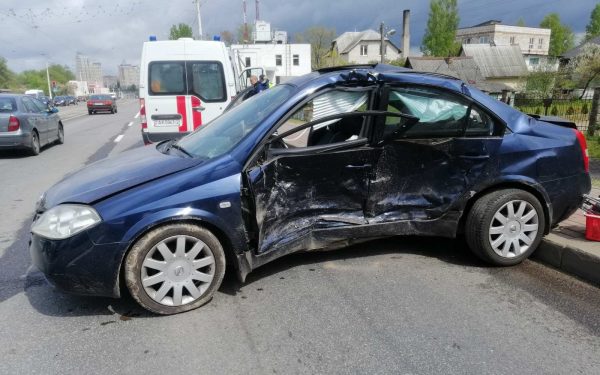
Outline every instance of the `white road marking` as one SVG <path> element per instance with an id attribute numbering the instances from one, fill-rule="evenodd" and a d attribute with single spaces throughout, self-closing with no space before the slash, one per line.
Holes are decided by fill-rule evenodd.
<path id="1" fill-rule="evenodd" d="M 133 122 L 129 122 L 128 125 L 128 127 L 131 127 L 133 124 Z"/>
<path id="2" fill-rule="evenodd" d="M 114 141 L 116 143 L 117 143 L 122 140 L 122 138 L 125 136 L 122 134 L 118 136 L 117 136 Z"/>
<path id="3" fill-rule="evenodd" d="M 135 115 L 134 119 L 135 117 L 136 119 L 139 118 L 140 114 L 140 112 L 139 112 Z"/>

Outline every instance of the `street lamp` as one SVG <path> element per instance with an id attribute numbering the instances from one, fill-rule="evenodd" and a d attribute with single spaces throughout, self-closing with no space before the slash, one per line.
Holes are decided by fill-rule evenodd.
<path id="1" fill-rule="evenodd" d="M 47 79 L 48 88 L 49 92 L 49 98 L 51 99 L 53 98 L 51 85 L 49 73 L 49 69 L 48 58 L 47 54 L 43 53 L 41 55 L 45 57 Z"/>
<path id="2" fill-rule="evenodd" d="M 381 63 L 385 63 L 385 38 L 387 38 L 395 34 L 395 29 L 391 29 L 386 32 L 386 28 L 384 22 L 381 22 L 380 27 L 380 49 Z"/>

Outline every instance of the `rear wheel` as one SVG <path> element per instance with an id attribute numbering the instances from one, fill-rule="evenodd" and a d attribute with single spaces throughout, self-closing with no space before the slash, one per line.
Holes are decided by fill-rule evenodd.
<path id="1" fill-rule="evenodd" d="M 472 251 L 483 260 L 494 265 L 506 266 L 518 264 L 534 252 L 541 241 L 545 228 L 545 218 L 543 209 L 536 197 L 526 191 L 514 189 L 496 191 L 482 197 L 473 205 L 466 222 L 465 236 L 468 244 Z"/>
<path id="2" fill-rule="evenodd" d="M 60 144 L 64 144 L 64 129 L 62 124 L 60 122 L 58 125 L 57 143 Z"/>
<path id="3" fill-rule="evenodd" d="M 144 308 L 158 314 L 168 315 L 188 311 L 208 303 L 221 284 L 225 270 L 225 254 L 219 241 L 212 233 L 204 228 L 189 224 L 171 224 L 151 231 L 139 239 L 125 258 L 125 279 L 128 290 L 136 301 Z"/>
<path id="4" fill-rule="evenodd" d="M 38 133 L 34 130 L 32 133 L 32 137 L 30 150 L 30 154 L 36 156 L 34 155 L 39 155 L 40 151 L 40 144 L 39 137 Z"/>

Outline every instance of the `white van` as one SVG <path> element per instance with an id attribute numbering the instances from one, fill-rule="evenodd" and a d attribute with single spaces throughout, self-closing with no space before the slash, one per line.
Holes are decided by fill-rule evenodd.
<path id="1" fill-rule="evenodd" d="M 196 41 L 190 38 L 182 38 L 174 41 L 149 41 L 144 43 L 142 51 L 140 71 L 140 114 L 142 125 L 142 136 L 146 144 L 180 137 L 211 121 L 223 112 L 237 92 L 235 75 L 228 51 L 224 43 L 217 41 Z"/>

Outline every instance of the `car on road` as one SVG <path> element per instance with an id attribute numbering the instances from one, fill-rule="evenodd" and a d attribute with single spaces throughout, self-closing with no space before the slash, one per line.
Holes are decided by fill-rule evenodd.
<path id="1" fill-rule="evenodd" d="M 48 96 L 40 96 L 39 99 L 44 105 L 48 107 L 52 107 L 54 106 L 53 102 L 52 98 L 51 100 Z"/>
<path id="2" fill-rule="evenodd" d="M 33 262 L 57 287 L 80 294 L 119 297 L 125 288 L 142 307 L 159 314 L 172 314 L 194 309 L 208 302 L 218 289 L 227 267 L 243 282 L 250 271 L 284 255 L 300 251 L 332 249 L 375 238 L 404 235 L 463 237 L 475 255 L 495 266 L 516 265 L 532 254 L 548 231 L 576 210 L 591 187 L 586 142 L 580 131 L 534 119 L 454 78 L 384 65 L 326 68 L 281 84 L 247 100 L 183 138 L 137 149 L 96 163 L 70 175 L 47 191 L 37 204 L 30 246 Z"/>
<path id="3" fill-rule="evenodd" d="M 54 107 L 55 106 L 68 106 L 69 104 L 69 100 L 64 96 L 56 96 L 53 100 Z"/>
<path id="4" fill-rule="evenodd" d="M 49 107 L 37 99 L 28 95 L 8 94 L 0 94 L 0 150 L 5 149 L 26 149 L 33 155 L 39 155 L 42 146 L 53 143 L 64 144 L 64 130 L 62 122 L 58 114 L 58 109 Z"/>
<path id="5" fill-rule="evenodd" d="M 90 96 L 87 102 L 87 106 L 88 114 L 91 115 L 100 112 L 109 112 L 113 114 L 117 112 L 117 107 L 116 100 L 111 97 L 111 95 L 105 94 L 95 94 Z"/>
<path id="6" fill-rule="evenodd" d="M 78 102 L 77 98 L 76 98 L 72 96 L 67 96 L 67 101 L 69 105 L 77 105 L 78 103 Z"/>

